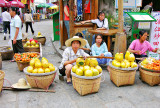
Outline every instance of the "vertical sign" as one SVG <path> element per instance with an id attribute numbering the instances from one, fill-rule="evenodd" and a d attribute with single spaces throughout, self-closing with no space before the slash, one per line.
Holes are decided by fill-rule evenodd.
<path id="1" fill-rule="evenodd" d="M 152 26 L 150 34 L 150 43 L 153 48 L 160 48 L 160 12 L 152 12 L 152 16 L 157 20 L 156 22 L 152 22 Z M 159 59 L 159 54 L 157 53 L 149 52 L 148 55 L 150 57 L 152 57 L 156 59 Z"/>

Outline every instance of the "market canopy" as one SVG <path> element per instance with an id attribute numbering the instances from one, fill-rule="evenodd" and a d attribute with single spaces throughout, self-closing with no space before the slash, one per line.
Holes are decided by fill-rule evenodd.
<path id="1" fill-rule="evenodd" d="M 133 21 L 138 22 L 152 22 L 156 21 L 156 19 L 148 13 L 144 12 L 126 12 L 132 19 Z"/>
<path id="2" fill-rule="evenodd" d="M 15 0 L 11 1 L 9 1 L 9 2 L 11 6 L 11 7 L 15 7 L 24 8 L 26 6 L 24 4 L 19 1 Z"/>
<path id="3" fill-rule="evenodd" d="M 42 3 L 40 4 L 36 7 L 45 8 L 49 8 L 51 6 L 45 3 Z"/>
<path id="4" fill-rule="evenodd" d="M 46 3 L 50 6 L 54 6 L 55 4 L 50 3 Z"/>

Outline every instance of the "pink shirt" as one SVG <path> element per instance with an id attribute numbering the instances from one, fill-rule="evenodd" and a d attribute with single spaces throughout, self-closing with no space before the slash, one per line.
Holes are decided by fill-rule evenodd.
<path id="1" fill-rule="evenodd" d="M 133 50 L 140 50 L 142 55 L 146 55 L 146 51 L 149 50 L 149 51 L 153 51 L 153 48 L 148 41 L 144 41 L 143 43 L 140 43 L 139 39 L 134 40 L 130 45 L 129 48 Z"/>

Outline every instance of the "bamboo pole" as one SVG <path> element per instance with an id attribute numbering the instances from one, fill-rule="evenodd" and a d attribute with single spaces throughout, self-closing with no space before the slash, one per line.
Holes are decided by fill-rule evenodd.
<path id="1" fill-rule="evenodd" d="M 69 19 L 70 19 L 69 23 L 70 31 L 69 30 L 70 34 L 70 38 L 74 36 L 74 0 L 70 0 L 69 3 L 69 16 L 70 14 Z"/>
<path id="2" fill-rule="evenodd" d="M 60 5 L 60 41 L 61 45 L 60 48 L 62 48 L 63 44 L 63 31 L 64 33 L 63 24 L 63 15 L 64 11 L 63 0 L 61 0 L 59 1 Z"/>

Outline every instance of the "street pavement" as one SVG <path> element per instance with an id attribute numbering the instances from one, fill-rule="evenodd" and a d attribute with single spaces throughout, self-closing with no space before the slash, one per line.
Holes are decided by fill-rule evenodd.
<path id="1" fill-rule="evenodd" d="M 69 85 L 66 84 L 66 81 L 60 81 L 58 75 L 58 73 L 53 83 L 49 89 L 51 90 L 53 89 L 57 92 L 53 93 L 40 92 L 18 91 L 11 91 L 3 90 L 1 94 L 0 95 L 0 108 L 159 108 L 160 106 L 160 87 L 156 86 L 152 87 L 142 82 L 139 78 L 139 72 L 136 73 L 135 84 L 131 86 L 127 86 L 117 87 L 110 81 L 109 73 L 107 71 L 105 67 L 103 70 L 103 75 L 101 85 L 98 93 L 96 93 L 84 96 L 80 96 L 74 89 L 73 86 Z M 57 54 L 55 50 L 52 45 L 52 43 L 50 39 L 53 34 L 52 27 L 52 20 L 44 20 L 46 21 L 36 22 L 33 26 L 36 35 L 39 31 L 48 38 L 47 39 L 45 46 L 43 46 L 43 56 L 47 58 L 51 63 L 58 67 L 60 65 L 61 59 Z M 3 64 L 2 69 L 5 73 L 5 79 L 4 86 L 9 86 L 17 82 L 19 78 L 25 78 L 25 74 L 24 73 L 19 71 L 16 62 L 4 61 L 3 60 L 2 66 Z M 4 34 L 0 33 L 0 46 L 9 44 L 8 43 L 8 37 L 7 40 L 3 40 L 3 35 Z M 55 48 L 59 49 L 59 42 L 54 42 Z M 31 39 L 32 35 L 31 32 L 29 27 L 29 36 Z M 25 33 L 25 26 L 22 31 Z"/>

